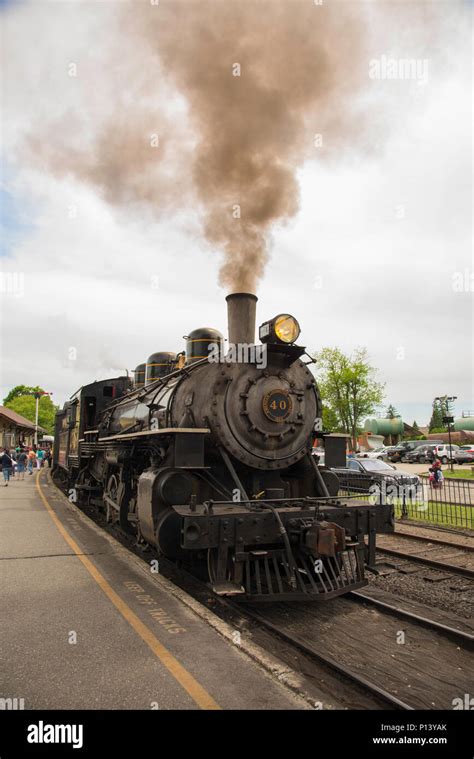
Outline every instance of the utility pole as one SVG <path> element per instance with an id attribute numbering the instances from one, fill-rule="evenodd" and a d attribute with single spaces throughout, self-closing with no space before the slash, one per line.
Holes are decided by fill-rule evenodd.
<path id="1" fill-rule="evenodd" d="M 454 472 L 454 468 L 452 456 L 451 431 L 451 425 L 454 421 L 454 417 L 451 415 L 450 408 L 450 403 L 455 401 L 458 398 L 455 396 L 449 396 L 445 395 L 445 396 L 435 398 L 435 399 L 445 403 L 446 411 L 446 415 L 442 417 L 443 424 L 446 424 L 448 429 L 449 451 L 449 462 L 450 470 Z"/>

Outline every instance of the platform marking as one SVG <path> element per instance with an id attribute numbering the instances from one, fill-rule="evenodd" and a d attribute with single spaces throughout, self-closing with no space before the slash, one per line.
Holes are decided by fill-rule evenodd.
<path id="1" fill-rule="evenodd" d="M 51 507 L 40 486 L 40 476 L 36 480 L 36 486 L 47 511 L 62 536 L 109 599 L 121 614 L 164 665 L 175 679 L 184 689 L 201 709 L 212 710 L 217 710 L 221 708 L 212 697 L 157 638 L 153 633 L 128 606 L 113 589 L 109 583 L 90 560 L 83 554 L 79 546 L 69 534 Z"/>

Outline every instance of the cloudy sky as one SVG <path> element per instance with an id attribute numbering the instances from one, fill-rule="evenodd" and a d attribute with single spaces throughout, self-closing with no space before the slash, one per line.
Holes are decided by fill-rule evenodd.
<path id="1" fill-rule="evenodd" d="M 302 327 L 301 341 L 312 351 L 335 345 L 347 352 L 365 345 L 381 381 L 386 382 L 386 402 L 394 404 L 407 422 L 427 423 L 434 395 L 457 395 L 456 413 L 473 408 L 473 269 L 471 227 L 471 136 L 472 132 L 470 2 L 442 1 L 434 3 L 364 3 L 366 46 L 355 63 L 347 53 L 347 72 L 356 65 L 366 72 L 358 90 L 353 122 L 345 126 L 344 139 L 331 146 L 330 128 L 294 168 L 300 195 L 299 211 L 283 224 L 275 223 L 268 237 L 269 260 L 258 288 L 258 323 L 280 312 L 294 313 Z M 126 2 L 12 1 L 0 2 L 3 31 L 2 131 L 3 135 L 1 275 L 1 399 L 16 384 L 42 385 L 60 404 L 83 384 L 131 369 L 156 350 L 182 350 L 182 336 L 204 324 L 225 331 L 225 287 L 218 285 L 222 252 L 204 238 L 200 209 L 185 196 L 161 214 L 145 202 L 115 203 L 79 170 L 65 172 L 37 155 L 76 151 L 94 140 L 95 127 L 114 102 L 127 105 L 127 127 L 134 131 L 134 117 L 152 97 L 124 25 L 117 24 L 117 8 Z M 172 124 L 187 148 L 173 158 L 168 173 L 180 187 L 186 184 L 194 135 L 186 120 L 193 117 L 182 93 L 159 81 L 156 90 L 164 124 Z M 121 127 L 115 132 L 111 119 L 110 142 L 120 143 Z M 386 65 L 395 60 L 395 78 L 388 78 Z M 418 64 L 404 70 L 400 60 L 413 60 Z M 321 130 L 315 122 L 307 144 Z M 147 137 L 155 131 L 156 123 L 146 124 Z M 418 13 L 404 15 L 409 5 Z M 365 123 L 362 139 L 359 119 Z"/>

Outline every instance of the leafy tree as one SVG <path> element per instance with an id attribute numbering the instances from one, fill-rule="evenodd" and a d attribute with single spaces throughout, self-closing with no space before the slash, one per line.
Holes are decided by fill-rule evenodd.
<path id="1" fill-rule="evenodd" d="M 353 447 L 357 448 L 357 436 L 360 423 L 364 417 L 374 412 L 375 408 L 382 402 L 384 394 L 384 385 L 376 381 L 375 377 L 376 371 L 369 363 L 369 358 L 365 348 L 357 348 L 352 355 L 346 356 L 340 349 L 327 347 L 316 354 L 318 382 L 323 402 L 326 408 L 330 410 L 338 421 L 338 429 L 351 435 Z"/>
<path id="2" fill-rule="evenodd" d="M 431 419 L 429 425 L 429 431 L 434 433 L 439 432 L 445 432 L 446 428 L 443 424 L 443 416 L 447 415 L 446 407 L 446 403 L 443 401 L 435 399 L 433 402 Z"/>
<path id="3" fill-rule="evenodd" d="M 44 392 L 39 386 L 31 387 L 23 385 L 19 385 L 12 389 L 8 394 L 4 400 L 4 405 L 29 420 L 34 424 L 36 411 L 36 400 L 34 396 L 34 392 Z M 54 430 L 54 421 L 56 412 L 60 406 L 55 406 L 48 395 L 45 395 L 40 397 L 39 404 L 38 423 L 40 427 L 46 429 L 48 434 L 53 434 Z"/>
<path id="4" fill-rule="evenodd" d="M 322 417 L 323 424 L 323 428 L 324 432 L 341 432 L 343 431 L 341 422 L 335 410 L 330 407 L 323 404 Z"/>
<path id="5" fill-rule="evenodd" d="M 4 399 L 3 405 L 7 406 L 13 400 L 19 397 L 32 394 L 36 392 L 44 392 L 39 386 L 33 387 L 32 386 L 18 385 L 13 388 Z"/>
<path id="6" fill-rule="evenodd" d="M 391 403 L 387 408 L 386 415 L 386 417 L 390 419 L 399 418 L 401 416 L 396 409 Z"/>

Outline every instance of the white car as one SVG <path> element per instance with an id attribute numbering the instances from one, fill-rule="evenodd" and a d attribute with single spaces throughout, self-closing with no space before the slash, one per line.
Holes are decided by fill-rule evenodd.
<path id="1" fill-rule="evenodd" d="M 434 447 L 433 452 L 441 461 L 444 464 L 448 463 L 450 460 L 454 459 L 456 455 L 459 451 L 459 446 L 454 444 L 448 445 L 450 444 L 439 444 Z"/>
<path id="2" fill-rule="evenodd" d="M 372 459 L 387 460 L 389 452 L 392 447 L 388 447 L 384 446 L 367 452 L 362 452 L 357 454 L 356 458 L 365 458 Z"/>

